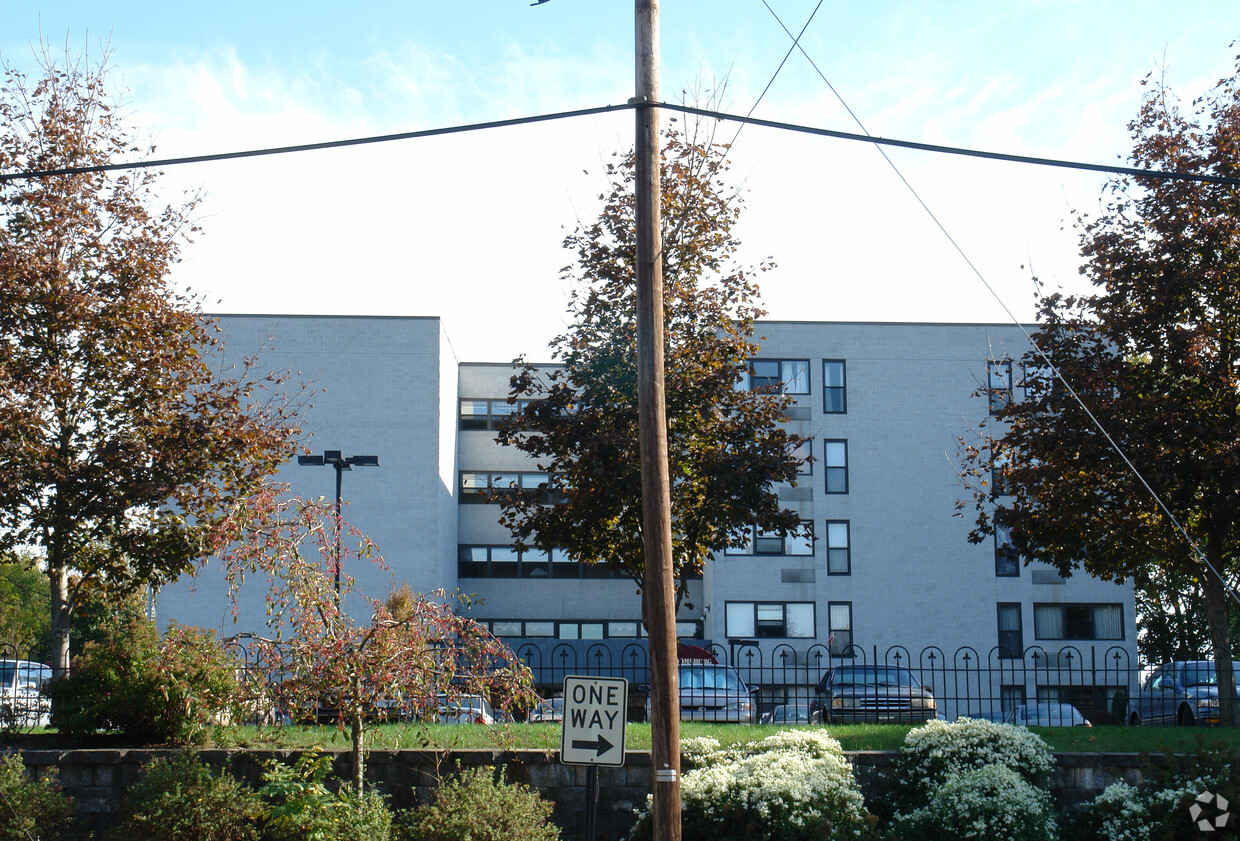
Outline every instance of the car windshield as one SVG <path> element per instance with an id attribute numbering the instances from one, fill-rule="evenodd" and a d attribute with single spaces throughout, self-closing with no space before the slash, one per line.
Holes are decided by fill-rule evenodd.
<path id="1" fill-rule="evenodd" d="M 687 666 L 683 665 L 679 668 L 680 689 L 699 689 L 722 690 L 742 693 L 746 691 L 744 685 L 735 671 L 728 667 L 722 666 L 698 665 Z"/>
<path id="2" fill-rule="evenodd" d="M 13 687 L 16 671 L 16 664 L 11 662 L 0 663 L 0 688 L 7 689 Z"/>
<path id="3" fill-rule="evenodd" d="M 912 673 L 907 669 L 895 667 L 852 667 L 837 668 L 831 680 L 832 684 L 850 686 L 897 686 L 920 687 L 920 683 Z"/>

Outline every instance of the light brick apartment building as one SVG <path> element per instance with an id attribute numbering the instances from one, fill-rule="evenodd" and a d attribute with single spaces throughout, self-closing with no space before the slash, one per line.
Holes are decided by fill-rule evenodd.
<path id="1" fill-rule="evenodd" d="M 1020 394 L 1025 334 L 1016 325 L 767 321 L 756 326 L 762 349 L 751 370 L 757 384 L 780 382 L 795 399 L 786 423 L 811 442 L 814 459 L 796 487 L 778 487 L 781 500 L 813 525 L 814 542 L 760 535 L 709 563 L 677 618 L 680 637 L 737 661 L 763 664 L 763 700 L 770 705 L 805 690 L 833 660 L 897 661 L 952 682 L 975 681 L 952 711 L 968 712 L 978 694 L 1006 707 L 1020 700 L 1069 698 L 1101 708 L 1132 683 L 1127 670 L 1137 667 L 1132 587 L 1102 582 L 1081 573 L 1065 580 L 1048 567 L 1022 564 L 994 543 L 969 544 L 970 517 L 956 517 L 955 502 L 965 494 L 957 479 L 957 443 L 989 415 L 988 387 Z M 378 455 L 380 468 L 352 470 L 342 478 L 346 518 L 376 541 L 390 569 L 351 569 L 361 592 L 380 597 L 402 581 L 421 591 L 443 588 L 476 594 L 480 604 L 471 612 L 537 666 L 618 671 L 641 650 L 640 598 L 634 582 L 603 567 L 575 565 L 558 552 L 517 554 L 493 504 L 483 503 L 480 488 L 539 482 L 537 468 L 521 453 L 495 443 L 494 423 L 506 411 L 510 363 L 460 361 L 437 317 L 230 315 L 220 318 L 229 351 L 240 356 L 268 347 L 262 358 L 274 369 L 290 367 L 317 390 L 305 421 L 311 452 Z M 235 624 L 216 571 L 209 567 L 196 579 L 168 587 L 159 595 L 160 618 L 232 632 L 262 624 L 262 593 L 245 593 Z M 334 471 L 300 466 L 293 458 L 280 475 L 302 497 L 333 496 Z"/>

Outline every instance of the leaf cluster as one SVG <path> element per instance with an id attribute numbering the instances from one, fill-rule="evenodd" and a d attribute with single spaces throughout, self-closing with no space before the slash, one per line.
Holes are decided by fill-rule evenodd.
<path id="1" fill-rule="evenodd" d="M 298 397 L 286 394 L 283 374 L 255 373 L 252 360 L 233 372 L 225 371 L 217 332 L 193 299 L 173 286 L 171 272 L 195 230 L 196 197 L 162 208 L 155 193 L 158 172 L 143 170 L 17 178 L 0 182 L 0 473 L 0 551 L 32 544 L 43 547 L 50 575 L 72 565 L 79 587 L 101 586 L 122 594 L 145 583 L 161 584 L 193 569 L 208 530 L 220 514 L 274 470 L 292 450 L 299 434 L 295 421 Z M 32 79 L 5 64 L 0 89 L 0 171 L 13 172 L 99 165 L 148 153 L 125 125 L 106 84 L 107 63 L 67 59 L 59 63 L 45 54 L 42 78 Z"/>
<path id="2" fill-rule="evenodd" d="M 1024 395 L 999 415 L 1000 429 L 983 431 L 978 441 L 964 442 L 966 480 L 973 485 L 977 522 L 971 538 L 981 542 L 997 524 L 1009 528 L 1013 545 L 1024 556 L 1054 564 L 1065 572 L 1079 565 L 1103 579 L 1131 577 L 1150 565 L 1180 571 L 1200 582 L 1207 578 L 1203 555 L 1218 569 L 1234 573 L 1240 552 L 1240 384 L 1240 197 L 1232 186 L 1139 176 L 1112 180 L 1100 216 L 1080 221 L 1084 275 L 1094 287 L 1094 293 L 1074 296 L 1053 292 L 1040 296 L 1036 348 L 1023 356 Z M 1240 170 L 1240 87 L 1232 76 L 1184 112 L 1164 85 L 1151 90 L 1131 126 L 1135 143 L 1131 158 L 1137 168 L 1235 177 Z M 1004 463 L 1002 488 L 987 485 L 984 479 L 998 462 Z M 1195 547 L 1187 542 L 1167 512 L 1178 518 Z"/>

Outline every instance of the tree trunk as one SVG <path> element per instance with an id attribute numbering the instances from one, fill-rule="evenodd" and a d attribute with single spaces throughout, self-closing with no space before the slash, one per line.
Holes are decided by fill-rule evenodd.
<path id="1" fill-rule="evenodd" d="M 1240 706 L 1237 702 L 1237 692 L 1231 658 L 1229 611 L 1227 585 L 1212 572 L 1206 571 L 1201 580 L 1204 592 L 1206 612 L 1213 648 L 1220 708 L 1220 722 L 1225 725 L 1240 725 Z M 1210 558 L 1215 569 L 1221 569 L 1221 563 L 1218 558 Z"/>
<path id="2" fill-rule="evenodd" d="M 353 777 L 353 789 L 359 800 L 358 804 L 360 809 L 364 783 L 363 710 L 359 700 L 361 696 L 360 676 L 354 674 L 353 683 L 353 703 L 351 713 L 351 754 Z"/>
<path id="3" fill-rule="evenodd" d="M 50 615 L 52 668 L 55 679 L 69 676 L 70 658 L 70 629 L 71 607 L 69 599 L 68 570 L 64 563 L 58 563 L 49 558 L 48 563 L 48 573 L 50 584 L 51 617 Z"/>

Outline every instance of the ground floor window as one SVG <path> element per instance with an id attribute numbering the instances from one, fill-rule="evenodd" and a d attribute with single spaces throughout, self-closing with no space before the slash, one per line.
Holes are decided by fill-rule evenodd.
<path id="1" fill-rule="evenodd" d="M 811 638 L 815 637 L 815 602 L 727 602 L 725 608 L 725 635 L 730 638 Z"/>

